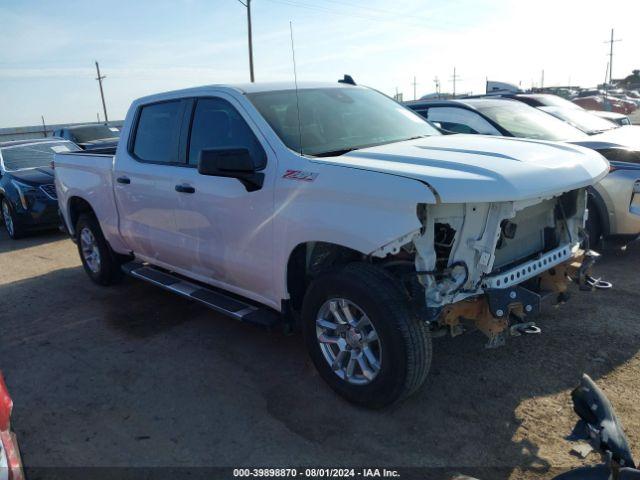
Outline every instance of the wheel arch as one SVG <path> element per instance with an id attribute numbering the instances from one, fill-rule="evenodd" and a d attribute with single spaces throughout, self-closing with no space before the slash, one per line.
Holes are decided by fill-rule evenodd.
<path id="1" fill-rule="evenodd" d="M 85 199 L 79 196 L 73 196 L 68 199 L 67 206 L 67 227 L 72 237 L 76 236 L 75 227 L 80 216 L 85 213 L 94 215 L 97 218 L 95 211 L 89 202 Z"/>
<path id="2" fill-rule="evenodd" d="M 322 241 L 305 241 L 296 245 L 290 253 L 287 261 L 285 274 L 286 282 L 286 289 L 291 307 L 295 310 L 299 310 L 305 293 L 312 279 L 322 273 L 338 266 L 365 258 L 366 254 L 350 247 L 334 243 Z"/>
<path id="3" fill-rule="evenodd" d="M 589 205 L 593 205 L 598 213 L 601 222 L 602 232 L 604 236 L 612 234 L 609 215 L 607 206 L 605 201 L 601 194 L 592 186 L 587 189 L 588 193 L 587 204 L 587 208 L 589 208 Z"/>

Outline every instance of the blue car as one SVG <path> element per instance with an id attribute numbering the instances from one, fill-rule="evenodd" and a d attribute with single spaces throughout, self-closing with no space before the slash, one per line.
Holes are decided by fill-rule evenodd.
<path id="1" fill-rule="evenodd" d="M 48 138 L 8 142 L 0 143 L 0 205 L 2 216 L 8 235 L 14 239 L 20 238 L 30 231 L 56 228 L 60 223 L 52 164 L 54 152 L 80 151 L 79 147 L 70 141 Z"/>

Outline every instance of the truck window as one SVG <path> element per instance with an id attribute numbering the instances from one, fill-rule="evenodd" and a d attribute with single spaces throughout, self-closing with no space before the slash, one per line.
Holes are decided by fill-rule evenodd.
<path id="1" fill-rule="evenodd" d="M 140 112 L 135 133 L 133 152 L 134 156 L 143 161 L 166 163 L 177 163 L 177 142 L 179 134 L 180 120 L 182 109 L 180 100 L 143 106 Z"/>
<path id="2" fill-rule="evenodd" d="M 197 101 L 193 117 L 190 136 L 188 156 L 188 164 L 197 165 L 201 151 L 205 149 L 244 148 L 248 149 L 258 169 L 264 168 L 266 164 L 266 155 L 259 142 L 246 122 L 234 107 L 226 101 L 218 98 L 204 98 Z"/>

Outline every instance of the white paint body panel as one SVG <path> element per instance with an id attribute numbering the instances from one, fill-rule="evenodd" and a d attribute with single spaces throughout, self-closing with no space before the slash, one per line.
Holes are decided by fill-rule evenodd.
<path id="1" fill-rule="evenodd" d="M 242 92 L 261 88 L 255 85 L 238 87 L 211 86 L 161 94 L 135 101 L 126 117 L 116 157 L 88 155 L 56 155 L 56 182 L 61 210 L 70 231 L 69 202 L 74 196 L 86 200 L 93 208 L 112 248 L 119 253 L 133 252 L 138 258 L 242 295 L 279 310 L 283 299 L 289 298 L 286 286 L 286 264 L 292 251 L 301 243 L 318 241 L 334 243 L 368 255 L 398 239 L 419 231 L 422 226 L 416 212 L 419 204 L 519 201 L 547 197 L 595 183 L 606 174 L 608 165 L 600 155 L 581 147 L 474 136 L 439 136 L 363 149 L 340 157 L 314 158 L 299 155 L 284 145 Z M 137 106 L 166 99 L 217 96 L 232 102 L 267 151 L 268 162 L 263 189 L 248 193 L 236 179 L 202 176 L 193 168 L 138 163 L 127 155 L 126 147 Z M 169 190 L 182 181 L 196 187 L 196 194 L 183 196 Z M 289 169 L 313 174 L 312 182 L 284 177 Z M 132 178 L 132 185 L 118 185 L 114 180 L 123 173 Z M 306 87 L 353 88 L 339 85 L 314 84 Z M 261 89 L 286 89 L 280 84 Z M 130 189 L 137 182 L 138 190 Z"/>
<path id="2" fill-rule="evenodd" d="M 336 164 L 406 176 L 428 183 L 438 194 L 441 202 L 449 203 L 515 201 L 544 197 L 590 185 L 602 179 L 608 171 L 608 162 L 598 153 L 586 148 L 559 143 L 474 135 L 457 134 L 438 136 L 358 150 L 332 159 L 321 159 Z"/>

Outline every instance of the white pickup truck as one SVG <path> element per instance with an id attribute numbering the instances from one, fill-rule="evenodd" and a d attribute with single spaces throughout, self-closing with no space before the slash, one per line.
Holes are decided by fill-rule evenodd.
<path id="1" fill-rule="evenodd" d="M 608 173 L 608 162 L 592 150 L 565 144 L 467 135 L 445 136 L 416 114 L 374 90 L 350 84 L 307 83 L 295 87 L 283 84 L 216 85 L 160 94 L 136 100 L 128 112 L 115 156 L 81 153 L 55 155 L 55 175 L 60 209 L 89 277 L 103 286 L 119 280 L 122 271 L 203 303 L 234 318 L 265 324 L 299 322 L 312 360 L 329 385 L 352 402 L 380 408 L 408 395 L 421 385 L 430 367 L 431 335 L 477 328 L 488 336 L 488 346 L 499 346 L 508 336 L 537 330 L 530 320 L 547 294 L 565 297 L 568 278 L 583 278 L 594 257 L 580 249 L 585 219 L 585 189 Z"/>

